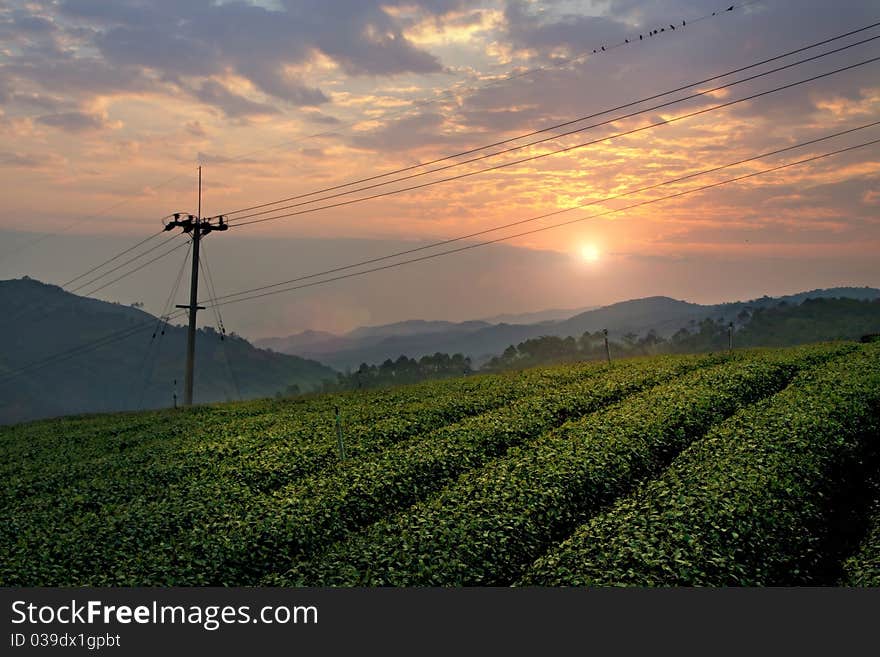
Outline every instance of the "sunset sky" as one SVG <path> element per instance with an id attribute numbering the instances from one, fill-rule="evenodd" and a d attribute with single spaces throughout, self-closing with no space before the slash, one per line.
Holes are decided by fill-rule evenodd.
<path id="1" fill-rule="evenodd" d="M 203 165 L 203 216 L 217 215 L 350 182 L 504 140 L 664 92 L 880 21 L 880 9 L 873 0 L 761 0 L 730 5 L 722 1 L 424 0 L 282 0 L 238 2 L 203 0 L 81 0 L 0 2 L 0 195 L 0 278 L 32 277 L 60 285 L 162 228 L 161 219 L 174 211 L 196 212 L 196 167 Z M 338 330 L 411 318 L 463 320 L 558 307 L 581 307 L 658 294 L 700 302 L 717 302 L 841 285 L 880 285 L 880 144 L 734 184 L 403 267 L 223 307 L 226 327 L 249 337 L 282 335 L 308 329 Z M 601 142 L 541 159 L 348 206 L 237 227 L 204 240 L 218 295 L 294 278 L 591 202 L 880 120 L 880 61 L 693 118 L 611 139 L 615 134 L 717 105 L 880 56 L 879 39 L 742 84 L 567 136 L 554 137 L 540 144 L 359 194 L 367 195 L 453 176 L 603 138 Z M 485 235 L 487 239 L 571 220 L 880 138 L 880 125 L 673 185 Z M 95 295 L 124 303 L 142 301 L 159 315 L 182 263 L 183 248 Z M 880 26 L 769 64 L 567 128 L 577 129 L 879 35 Z M 77 291 L 84 295 L 116 275 Z"/>

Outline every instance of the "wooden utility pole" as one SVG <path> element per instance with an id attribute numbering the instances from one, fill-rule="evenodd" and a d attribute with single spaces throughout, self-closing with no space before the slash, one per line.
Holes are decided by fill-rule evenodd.
<path id="1" fill-rule="evenodd" d="M 229 225 L 224 222 L 224 217 L 220 216 L 217 224 L 211 224 L 209 220 L 201 220 L 201 166 L 199 166 L 198 203 L 198 216 L 188 215 L 182 220 L 180 214 L 174 214 L 174 220 L 166 224 L 164 231 L 169 231 L 176 227 L 181 227 L 184 233 L 189 233 L 193 242 L 191 282 L 190 291 L 190 302 L 186 305 L 177 304 L 176 308 L 189 309 L 189 318 L 187 336 L 187 348 L 183 406 L 191 406 L 193 402 L 193 393 L 195 354 L 196 322 L 197 311 L 205 308 L 198 305 L 198 285 L 200 241 L 204 236 L 214 231 L 226 231 Z"/>
<path id="2" fill-rule="evenodd" d="M 733 333 L 734 325 L 732 321 L 728 324 L 728 339 L 729 344 L 728 346 L 730 352 L 733 348 Z"/>
<path id="3" fill-rule="evenodd" d="M 611 363 L 611 358 L 609 342 L 608 337 L 608 332 L 607 328 L 603 329 L 604 343 L 606 354 L 608 364 Z"/>

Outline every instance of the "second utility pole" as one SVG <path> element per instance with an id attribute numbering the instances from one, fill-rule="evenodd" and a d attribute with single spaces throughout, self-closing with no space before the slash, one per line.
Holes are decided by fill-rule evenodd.
<path id="1" fill-rule="evenodd" d="M 187 346 L 184 391 L 184 406 L 191 406 L 193 402 L 196 326 L 197 311 L 205 308 L 198 305 L 198 286 L 200 241 L 202 237 L 215 230 L 227 230 L 228 226 L 221 215 L 218 225 L 213 225 L 207 220 L 201 220 L 201 166 L 199 166 L 198 216 L 187 215 L 186 219 L 181 220 L 179 214 L 174 215 L 174 221 L 168 223 L 165 227 L 166 232 L 176 227 L 181 227 L 184 233 L 190 233 L 193 241 L 191 282 L 190 291 L 190 304 L 175 306 L 189 310 L 189 318 L 187 334 Z"/>

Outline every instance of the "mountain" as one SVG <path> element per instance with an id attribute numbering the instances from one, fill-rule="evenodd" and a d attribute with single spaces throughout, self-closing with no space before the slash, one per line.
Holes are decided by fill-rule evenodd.
<path id="1" fill-rule="evenodd" d="M 554 322 L 568 319 L 574 316 L 590 310 L 597 309 L 596 305 L 577 309 L 551 309 L 527 313 L 513 314 L 503 314 L 483 319 L 482 321 L 489 324 L 497 324 L 501 323 L 512 324 L 534 324 L 548 322 Z"/>
<path id="2" fill-rule="evenodd" d="M 319 357 L 324 362 L 338 369 L 356 368 L 361 363 L 375 364 L 404 355 L 415 358 L 440 352 L 449 354 L 460 353 L 471 357 L 477 365 L 505 349 L 508 345 L 544 335 L 579 336 L 585 332 L 608 328 L 610 334 L 617 337 L 633 332 L 652 329 L 659 333 L 671 334 L 691 319 L 701 317 L 705 312 L 705 307 L 664 297 L 654 297 L 623 302 L 581 313 L 563 321 L 528 324 L 488 324 L 484 322 L 468 322 L 451 325 L 444 330 L 437 330 L 443 322 L 406 322 L 412 327 L 431 325 L 431 331 L 382 331 L 375 328 L 364 334 L 359 329 L 332 342 L 283 351 L 309 357 Z M 352 338 L 352 334 L 368 336 L 360 340 Z M 267 346 L 267 341 L 258 341 L 261 346 Z"/>
<path id="3" fill-rule="evenodd" d="M 255 340 L 255 345 L 284 353 L 317 358 L 328 357 L 345 368 L 351 365 L 351 358 L 345 356 L 340 360 L 337 355 L 351 352 L 357 354 L 376 346 L 378 354 L 386 353 L 380 345 L 388 341 L 393 344 L 400 340 L 414 340 L 420 344 L 426 339 L 429 344 L 437 335 L 447 336 L 471 333 L 492 325 L 481 321 L 455 322 L 441 321 L 409 320 L 390 324 L 357 328 L 346 334 L 338 335 L 320 331 L 307 331 L 282 338 L 267 338 Z M 361 360 L 353 365 L 361 364 Z"/>
<path id="4" fill-rule="evenodd" d="M 559 321 L 542 321 L 538 323 L 507 323 L 467 322 L 461 323 L 410 321 L 379 327 L 360 329 L 317 345 L 279 350 L 307 357 L 315 357 L 338 369 L 356 368 L 362 363 L 375 364 L 404 355 L 415 358 L 440 352 L 449 354 L 460 353 L 471 357 L 476 367 L 511 345 L 541 336 L 578 337 L 584 333 L 607 329 L 611 338 L 619 340 L 628 334 L 644 335 L 651 331 L 662 337 L 670 337 L 681 328 L 695 327 L 705 318 L 740 326 L 756 309 L 776 307 L 781 303 L 796 305 L 809 298 L 848 298 L 866 300 L 880 298 L 880 290 L 873 288 L 842 287 L 810 291 L 782 297 L 764 297 L 752 300 L 705 305 L 659 296 L 625 301 L 586 311 Z M 257 343 L 268 347 L 265 339 Z"/>
<path id="5" fill-rule="evenodd" d="M 360 327 L 346 334 L 347 338 L 360 341 L 373 339 L 378 340 L 394 337 L 400 337 L 454 332 L 455 333 L 466 333 L 490 326 L 488 322 L 478 321 L 459 322 L 415 320 L 409 320 L 392 324 L 367 327 Z"/>
<path id="6" fill-rule="evenodd" d="M 332 333 L 321 331 L 307 330 L 300 333 L 285 337 L 276 337 L 254 340 L 254 345 L 260 348 L 269 349 L 279 352 L 292 354 L 311 351 L 319 351 L 324 348 L 331 351 L 338 348 L 343 344 L 347 344 L 343 338 Z"/>
<path id="7" fill-rule="evenodd" d="M 744 346 L 785 346 L 822 341 L 843 340 L 857 340 L 864 336 L 880 334 L 880 299 L 855 296 L 849 298 L 818 295 L 800 298 L 800 303 L 787 303 L 756 310 L 742 329 L 736 333 L 737 344 Z"/>
<path id="8" fill-rule="evenodd" d="M 652 330 L 661 335 L 670 334 L 691 320 L 704 316 L 706 312 L 706 306 L 659 296 L 621 302 L 583 313 L 549 327 L 548 335 L 567 336 L 580 336 L 586 331 L 594 332 L 598 330 L 607 329 L 611 337 L 620 337 L 628 333 L 638 334 Z"/>
<path id="9" fill-rule="evenodd" d="M 0 281 L 0 307 L 5 311 L 0 323 L 0 424 L 61 415 L 171 406 L 175 392 L 182 397 L 185 358 L 186 330 L 184 326 L 169 326 L 152 337 L 159 320 L 137 308 L 72 295 L 57 286 L 26 279 Z M 210 327 L 197 331 L 194 397 L 197 403 L 269 396 L 295 386 L 304 391 L 319 387 L 324 379 L 336 379 L 336 372 L 318 362 L 259 349 L 234 334 L 223 339 Z"/>

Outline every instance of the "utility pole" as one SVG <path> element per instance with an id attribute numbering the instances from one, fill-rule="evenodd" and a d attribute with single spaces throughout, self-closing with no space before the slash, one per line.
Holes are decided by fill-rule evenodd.
<path id="1" fill-rule="evenodd" d="M 608 337 L 608 332 L 607 328 L 603 329 L 604 343 L 606 354 L 607 362 L 611 364 L 611 358 L 609 342 Z"/>
<path id="2" fill-rule="evenodd" d="M 734 325 L 732 321 L 728 324 L 728 347 L 729 351 L 733 351 L 733 335 Z"/>
<path id="3" fill-rule="evenodd" d="M 186 305 L 177 304 L 176 308 L 189 309 L 189 319 L 187 335 L 187 343 L 186 366 L 184 388 L 184 406 L 191 406 L 193 402 L 193 394 L 196 328 L 196 319 L 197 311 L 205 308 L 198 305 L 198 286 L 200 242 L 203 237 L 213 231 L 224 231 L 228 229 L 223 216 L 218 217 L 218 224 L 211 224 L 209 219 L 202 220 L 201 215 L 201 166 L 199 166 L 198 205 L 198 216 L 188 215 L 183 219 L 180 213 L 173 214 L 174 220 L 166 224 L 164 231 L 169 231 L 176 227 L 182 228 L 183 232 L 191 234 L 193 244 L 190 295 L 190 303 Z"/>

